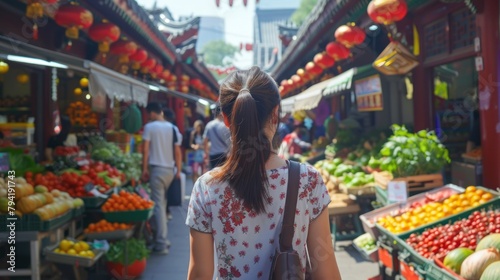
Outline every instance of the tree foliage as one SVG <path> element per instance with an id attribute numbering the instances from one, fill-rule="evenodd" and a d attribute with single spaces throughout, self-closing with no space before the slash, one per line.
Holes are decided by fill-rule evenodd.
<path id="1" fill-rule="evenodd" d="M 318 0 L 301 0 L 301 3 L 299 7 L 294 13 L 291 18 L 291 21 L 298 26 L 301 26 L 305 20 L 309 15 L 317 4 Z"/>
<path id="2" fill-rule="evenodd" d="M 230 44 L 222 40 L 214 41 L 208 43 L 203 47 L 202 51 L 205 63 L 208 64 L 220 66 L 226 66 L 231 64 L 234 58 L 237 51 L 238 51 L 238 47 Z"/>

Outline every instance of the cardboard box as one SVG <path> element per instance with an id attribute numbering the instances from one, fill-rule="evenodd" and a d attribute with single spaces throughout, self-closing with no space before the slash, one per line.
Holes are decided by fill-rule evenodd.
<path id="1" fill-rule="evenodd" d="M 472 186 L 482 186 L 482 164 L 473 164 L 461 162 L 452 162 L 451 172 L 452 176 L 452 183 L 459 186 L 463 187 Z"/>

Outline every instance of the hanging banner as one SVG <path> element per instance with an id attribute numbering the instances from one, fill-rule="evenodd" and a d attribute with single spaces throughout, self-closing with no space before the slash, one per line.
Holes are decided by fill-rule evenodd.
<path id="1" fill-rule="evenodd" d="M 354 82 L 354 86 L 355 90 L 358 111 L 362 112 L 373 111 L 379 111 L 383 110 L 382 88 L 380 78 L 378 74 L 362 79 L 358 80 Z"/>

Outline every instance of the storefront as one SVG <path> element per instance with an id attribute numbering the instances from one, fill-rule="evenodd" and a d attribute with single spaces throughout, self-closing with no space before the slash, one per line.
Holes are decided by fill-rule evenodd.
<path id="1" fill-rule="evenodd" d="M 498 175 L 498 136 L 495 129 L 498 117 L 496 113 L 498 109 L 488 104 L 494 104 L 498 98 L 497 87 L 491 84 L 491 77 L 497 76 L 497 68 L 498 26 L 490 23 L 498 21 L 498 1 L 485 1 L 469 8 L 462 3 L 445 5 L 435 3 L 415 12 L 424 16 L 413 19 L 420 36 L 421 46 L 420 64 L 413 72 L 415 123 L 415 129 L 434 128 L 449 151 L 453 161 L 464 161 L 461 156 L 475 147 L 482 147 L 482 161 L 481 154 L 471 154 L 480 160 L 475 164 L 467 166 L 455 164 L 455 175 L 461 177 L 454 179 L 455 183 L 481 184 L 492 187 L 500 183 Z M 487 95 L 486 99 L 480 97 Z"/>

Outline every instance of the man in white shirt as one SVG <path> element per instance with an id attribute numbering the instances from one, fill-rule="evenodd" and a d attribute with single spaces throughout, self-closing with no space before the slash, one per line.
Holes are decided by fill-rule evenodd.
<path id="1" fill-rule="evenodd" d="M 143 180 L 150 182 L 151 194 L 152 199 L 155 203 L 153 219 L 153 226 L 156 228 L 153 252 L 161 254 L 168 254 L 167 225 L 166 210 L 167 204 L 166 197 L 166 193 L 175 176 L 180 179 L 182 156 L 180 147 L 182 140 L 175 136 L 176 133 L 173 125 L 165 120 L 163 115 L 161 103 L 149 103 L 146 109 L 149 113 L 151 122 L 145 125 L 143 135 L 143 141 L 144 145 L 143 154 Z M 177 171 L 174 170 L 177 165 Z"/>

